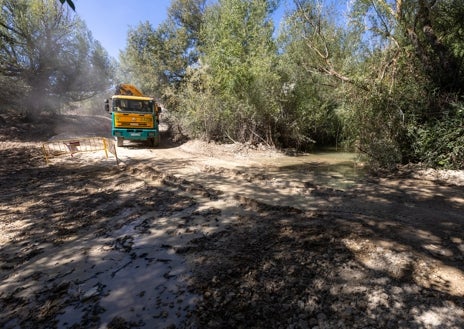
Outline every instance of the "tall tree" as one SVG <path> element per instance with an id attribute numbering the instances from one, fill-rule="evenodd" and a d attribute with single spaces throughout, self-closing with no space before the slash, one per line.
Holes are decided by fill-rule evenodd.
<path id="1" fill-rule="evenodd" d="M 463 155 L 457 156 L 455 150 L 459 148 L 459 139 L 446 141 L 447 148 L 442 145 L 431 145 L 429 136 L 434 136 L 436 131 L 450 130 L 447 136 L 455 136 L 454 131 L 459 131 L 462 120 L 461 100 L 464 92 L 464 43 L 462 38 L 464 9 L 462 0 L 422 0 L 418 1 L 408 0 L 357 0 L 352 2 L 352 21 L 359 30 L 365 32 L 361 40 L 371 41 L 369 48 L 371 55 L 363 64 L 368 64 L 376 73 L 379 78 L 375 90 L 368 94 L 369 99 L 364 100 L 362 107 L 373 110 L 370 117 L 359 117 L 355 120 L 368 131 L 365 140 L 369 153 L 384 156 L 386 148 L 395 149 L 398 156 L 392 159 L 404 161 L 419 161 L 431 163 L 431 157 L 449 159 L 441 163 L 460 162 L 451 158 L 462 159 Z M 378 143 L 378 147 L 373 147 L 376 141 L 385 141 L 382 136 L 390 136 L 388 143 Z M 432 153 L 427 148 L 442 151 Z M 382 127 L 374 122 L 383 122 Z M 385 133 L 385 126 L 390 133 Z M 437 137 L 431 140 L 442 140 Z M 437 154 L 441 152 L 448 154 Z"/>
<path id="2" fill-rule="evenodd" d="M 18 95 L 13 96 L 22 104 L 27 112 L 34 113 L 44 110 L 57 110 L 63 103 L 86 99 L 106 89 L 111 84 L 112 66 L 106 52 L 98 42 L 94 40 L 83 22 L 67 8 L 62 6 L 54 0 L 4 0 L 0 20 L 0 35 L 2 40 L 0 44 L 0 74 L 5 82 L 24 87 L 24 96 L 18 99 Z"/>
<path id="3" fill-rule="evenodd" d="M 278 39 L 281 52 L 279 59 L 279 70 L 284 87 L 281 98 L 283 107 L 280 132 L 285 144 L 305 148 L 312 147 L 315 142 L 318 146 L 336 144 L 341 138 L 341 115 L 344 110 L 343 103 L 343 94 L 351 89 L 364 92 L 368 87 L 365 79 L 354 71 L 354 62 L 350 60 L 353 53 L 357 51 L 356 44 L 356 38 L 345 30 L 341 24 L 337 24 L 338 17 L 330 6 L 324 6 L 321 1 L 307 0 L 294 0 L 293 5 L 293 10 L 289 11 L 284 19 Z"/>
<path id="4" fill-rule="evenodd" d="M 352 18 L 357 25 L 369 33 L 365 35 L 371 39 L 376 38 L 385 42 L 389 41 L 390 48 L 396 47 L 396 54 L 395 65 L 402 62 L 397 60 L 400 56 L 409 57 L 411 63 L 418 74 L 422 73 L 431 83 L 431 88 L 437 91 L 447 93 L 464 93 L 464 58 L 462 32 L 464 28 L 464 4 L 462 0 L 448 0 L 444 1 L 430 0 L 415 1 L 411 0 L 398 0 L 394 1 L 380 0 L 358 0 L 353 2 Z"/>
<path id="5" fill-rule="evenodd" d="M 219 116 L 226 132 L 232 137 L 242 141 L 248 140 L 273 143 L 272 133 L 279 109 L 277 101 L 280 86 L 275 68 L 277 53 L 273 37 L 274 26 L 270 16 L 278 3 L 274 1 L 253 0 L 249 1 L 229 0 L 221 0 L 207 10 L 201 41 L 202 64 L 211 77 L 209 86 L 220 99 L 221 108 L 214 109 L 221 112 Z"/>
<path id="6" fill-rule="evenodd" d="M 128 80 L 134 82 L 147 92 L 164 98 L 175 106 L 175 94 L 186 73 L 187 67 L 196 63 L 198 59 L 197 45 L 199 32 L 203 19 L 203 15 L 205 8 L 205 0 L 173 0 L 168 10 L 168 18 L 156 28 L 147 22 L 139 24 L 135 29 L 130 30 L 128 34 L 127 47 L 121 55 L 121 66 L 122 70 L 120 79 Z"/>

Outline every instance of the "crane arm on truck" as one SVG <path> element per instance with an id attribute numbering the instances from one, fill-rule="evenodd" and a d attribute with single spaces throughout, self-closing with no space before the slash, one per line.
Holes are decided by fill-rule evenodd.
<path id="1" fill-rule="evenodd" d="M 144 94 L 138 89 L 133 85 L 129 84 L 119 84 L 116 86 L 115 95 L 120 95 L 137 96 L 144 97 Z"/>

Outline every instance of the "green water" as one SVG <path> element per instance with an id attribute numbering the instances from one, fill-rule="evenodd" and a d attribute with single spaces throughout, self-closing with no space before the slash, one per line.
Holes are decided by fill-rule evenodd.
<path id="1" fill-rule="evenodd" d="M 285 179 L 296 178 L 309 185 L 330 187 L 336 189 L 346 190 L 353 186 L 360 180 L 366 176 L 366 170 L 359 165 L 356 154 L 347 152 L 322 151 L 309 154 L 294 156 L 287 156 L 275 159 L 263 159 L 262 164 L 266 166 L 269 174 L 281 179 Z"/>

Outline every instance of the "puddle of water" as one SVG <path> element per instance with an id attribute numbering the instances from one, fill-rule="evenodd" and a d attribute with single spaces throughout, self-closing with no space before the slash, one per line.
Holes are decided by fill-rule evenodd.
<path id="1" fill-rule="evenodd" d="M 257 161 L 261 167 L 266 167 L 270 174 L 283 179 L 290 176 L 304 182 L 308 182 L 314 185 L 323 185 L 338 189 L 346 189 L 355 185 L 357 181 L 364 178 L 367 170 L 357 165 L 357 156 L 355 153 L 343 152 L 317 152 L 319 153 L 308 154 L 300 156 L 287 156 L 274 159 L 264 158 Z"/>

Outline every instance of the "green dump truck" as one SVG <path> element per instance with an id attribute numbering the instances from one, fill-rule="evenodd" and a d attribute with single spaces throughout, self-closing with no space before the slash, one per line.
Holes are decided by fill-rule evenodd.
<path id="1" fill-rule="evenodd" d="M 154 98 L 143 95 L 136 87 L 130 84 L 119 84 L 116 88 L 115 95 L 111 97 L 111 100 L 105 100 L 105 107 L 106 111 L 111 113 L 112 117 L 112 135 L 116 137 L 118 147 L 123 146 L 124 140 L 130 140 L 147 141 L 150 146 L 158 146 L 160 142 L 159 125 L 159 115 L 161 111 L 161 107 L 157 103 Z"/>

